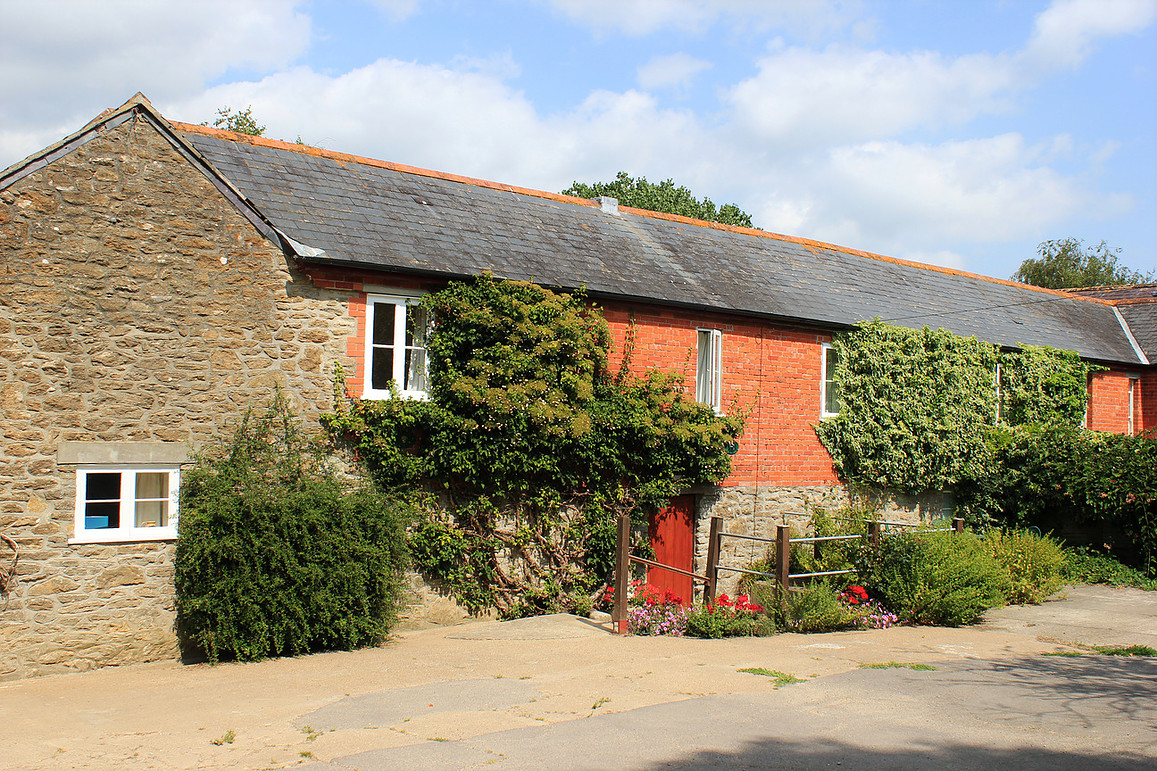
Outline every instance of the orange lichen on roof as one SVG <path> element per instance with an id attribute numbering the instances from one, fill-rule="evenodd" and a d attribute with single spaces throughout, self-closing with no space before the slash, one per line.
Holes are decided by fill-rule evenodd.
<path id="1" fill-rule="evenodd" d="M 302 144 L 223 130 L 206 126 L 170 121 L 169 125 L 178 131 L 324 158 L 342 165 L 351 163 L 521 195 L 594 208 L 601 205 L 590 199 L 497 183 L 490 181 L 318 148 Z M 962 278 L 974 279 L 1102 305 L 1115 305 L 1116 301 L 1079 295 L 945 267 L 916 262 L 814 240 L 757 229 L 695 219 L 689 217 L 624 206 L 619 206 L 619 212 L 628 214 L 797 244 L 814 252 L 831 251 Z"/>

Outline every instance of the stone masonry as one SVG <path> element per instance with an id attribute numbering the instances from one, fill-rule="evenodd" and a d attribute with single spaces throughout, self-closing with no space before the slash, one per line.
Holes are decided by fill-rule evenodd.
<path id="1" fill-rule="evenodd" d="M 761 485 L 720 487 L 697 497 L 695 526 L 695 572 L 705 573 L 711 517 L 722 517 L 724 532 L 770 539 L 775 539 L 778 525 L 790 525 L 794 538 L 811 534 L 811 514 L 820 509 L 832 512 L 853 501 L 845 487 L 834 485 L 802 485 L 788 486 Z M 880 519 L 892 522 L 919 524 L 953 516 L 952 502 L 946 494 L 931 494 L 918 497 L 894 494 L 878 496 L 871 501 Z M 719 565 L 747 568 L 754 562 L 767 557 L 774 545 L 745 539 L 722 538 Z M 743 574 L 731 571 L 719 571 L 718 592 L 734 594 Z"/>
<path id="2" fill-rule="evenodd" d="M 265 404 L 280 385 L 306 416 L 329 407 L 333 365 L 352 366 L 345 344 L 357 327 L 347 310 L 349 293 L 315 287 L 221 195 L 202 172 L 174 150 L 152 124 L 140 118 L 110 130 L 0 192 L 0 531 L 17 542 L 20 557 L 14 583 L 0 600 L 0 679 L 174 657 L 173 543 L 72 544 L 77 466 L 58 454 L 63 443 L 93 443 L 107 449 L 161 441 L 187 450 L 224 435 L 248 406 Z M 10 550 L 0 545 L 0 560 L 10 560 Z"/>

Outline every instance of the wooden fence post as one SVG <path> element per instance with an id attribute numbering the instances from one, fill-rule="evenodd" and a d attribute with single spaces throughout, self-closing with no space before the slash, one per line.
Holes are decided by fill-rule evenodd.
<path id="1" fill-rule="evenodd" d="M 869 542 L 872 548 L 878 548 L 880 543 L 881 527 L 880 523 L 877 521 L 870 521 L 868 524 L 868 530 Z"/>
<path id="2" fill-rule="evenodd" d="M 964 518 L 953 518 L 952 523 L 952 529 L 955 534 L 959 534 L 964 532 Z"/>
<path id="3" fill-rule="evenodd" d="M 629 599 L 629 553 L 631 524 L 629 515 L 624 514 L 619 517 L 617 539 L 614 602 L 612 617 L 616 632 L 623 634 L 627 634 L 627 611 Z"/>
<path id="4" fill-rule="evenodd" d="M 791 530 L 789 525 L 778 525 L 776 539 L 776 578 L 779 589 L 781 604 L 786 611 L 788 603 L 788 594 L 790 586 L 790 538 Z"/>
<path id="5" fill-rule="evenodd" d="M 709 536 L 706 567 L 706 576 L 708 580 L 704 589 L 704 605 L 713 603 L 716 595 L 717 581 L 717 567 L 719 559 L 720 543 L 720 533 L 722 529 L 722 517 L 713 515 L 710 519 Z"/>

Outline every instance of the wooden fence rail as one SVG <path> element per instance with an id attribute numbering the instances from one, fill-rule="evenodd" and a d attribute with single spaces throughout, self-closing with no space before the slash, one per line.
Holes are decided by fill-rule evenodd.
<path id="1" fill-rule="evenodd" d="M 629 515 L 620 515 L 618 525 L 612 621 L 617 632 L 624 635 L 627 631 L 628 610 L 630 598 L 630 564 L 634 563 L 691 577 L 695 581 L 705 583 L 703 597 L 705 605 L 715 601 L 719 571 L 736 572 L 767 577 L 775 581 L 782 602 L 786 604 L 792 580 L 855 573 L 854 569 L 790 574 L 790 552 L 792 544 L 813 543 L 818 558 L 823 544 L 834 541 L 861 539 L 860 535 L 791 537 L 790 525 L 778 525 L 775 539 L 724 532 L 722 517 L 714 516 L 710 519 L 707 557 L 705 574 L 697 574 L 687 570 L 629 554 L 631 523 Z M 722 539 L 727 537 L 775 544 L 775 574 L 719 564 Z M 867 540 L 874 547 L 878 547 L 883 527 L 913 527 L 912 523 L 905 523 L 875 520 L 868 522 Z M 944 532 L 963 533 L 964 519 L 954 518 L 950 527 L 926 532 Z"/>

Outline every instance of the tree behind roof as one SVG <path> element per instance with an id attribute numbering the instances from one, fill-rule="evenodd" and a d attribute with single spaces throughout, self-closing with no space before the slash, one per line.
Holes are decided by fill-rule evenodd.
<path id="1" fill-rule="evenodd" d="M 1086 247 L 1081 239 L 1071 237 L 1063 239 L 1044 241 L 1037 248 L 1038 258 L 1026 259 L 1011 279 L 1020 282 L 1053 289 L 1145 283 L 1154 280 L 1154 271 L 1145 274 L 1118 263 L 1119 249 L 1112 248 L 1103 240 L 1095 246 Z"/>
<path id="2" fill-rule="evenodd" d="M 588 184 L 575 181 L 563 194 L 586 198 L 605 196 L 617 199 L 621 205 L 743 227 L 753 227 L 751 216 L 733 204 L 726 204 L 718 208 L 709 198 L 697 199 L 687 187 L 677 185 L 669 178 L 659 183 L 651 183 L 644 177 L 633 178 L 621 170 L 613 181 Z"/>
<path id="3" fill-rule="evenodd" d="M 217 117 L 213 122 L 213 127 L 235 132 L 256 136 L 263 136 L 267 126 L 258 124 L 251 114 L 251 106 L 243 110 L 233 110 L 227 105 L 217 110 Z"/>

